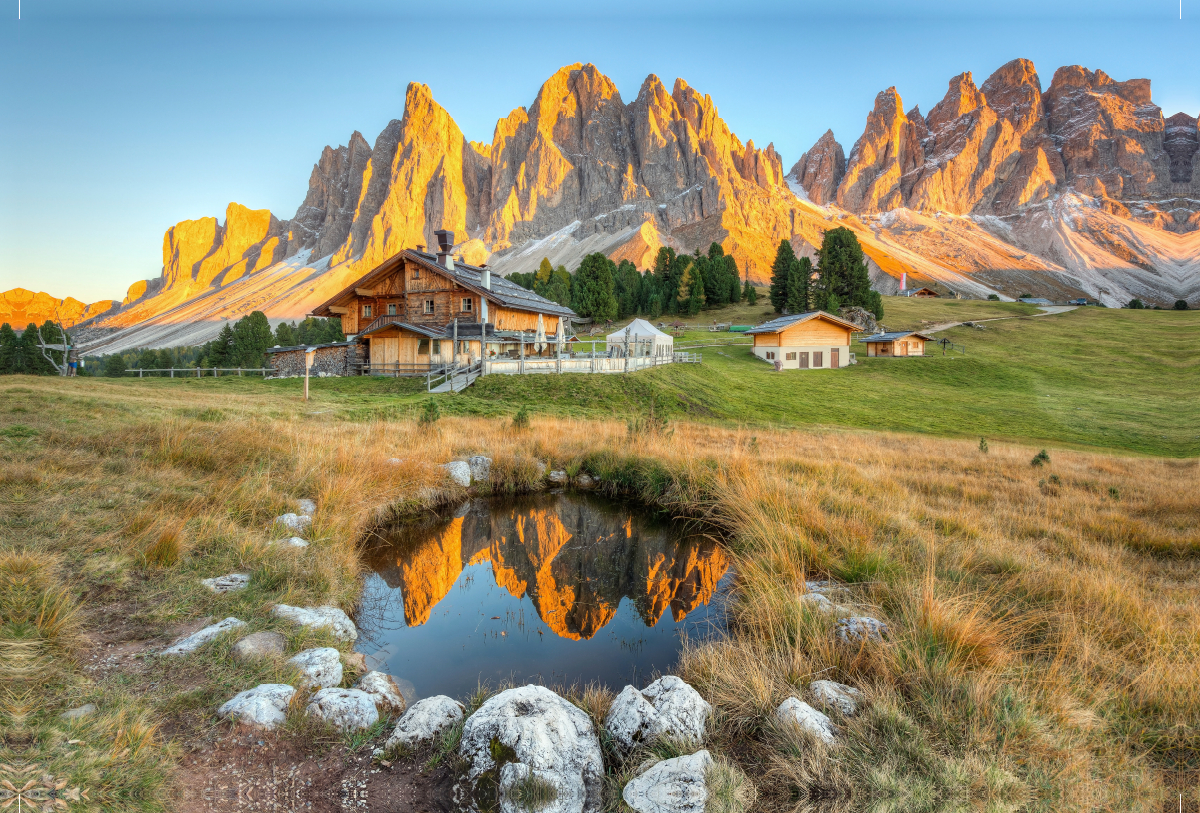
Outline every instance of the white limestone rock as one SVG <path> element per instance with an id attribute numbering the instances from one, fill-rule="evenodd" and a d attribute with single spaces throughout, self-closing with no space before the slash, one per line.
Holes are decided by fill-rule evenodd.
<path id="1" fill-rule="evenodd" d="M 575 479 L 575 484 L 577 488 L 584 489 L 591 489 L 596 485 L 598 481 L 587 473 L 580 473 Z"/>
<path id="2" fill-rule="evenodd" d="M 275 518 L 272 523 L 271 527 L 277 529 L 285 529 L 297 535 L 302 534 L 310 529 L 312 524 L 312 517 L 289 512 Z"/>
<path id="3" fill-rule="evenodd" d="M 639 813 L 704 813 L 707 797 L 706 774 L 713 762 L 708 750 L 700 750 L 694 754 L 661 761 L 627 783 L 622 793 L 625 803 Z"/>
<path id="4" fill-rule="evenodd" d="M 833 744 L 836 740 L 836 728 L 827 716 L 801 700 L 791 697 L 784 701 L 776 710 L 776 718 L 781 726 L 794 726 L 811 733 L 826 744 Z"/>
<path id="5" fill-rule="evenodd" d="M 462 704 L 445 695 L 440 695 L 423 699 L 415 703 L 402 715 L 385 746 L 389 748 L 399 745 L 411 748 L 433 740 L 463 719 L 464 709 Z"/>
<path id="6" fill-rule="evenodd" d="M 622 749 L 629 751 L 641 743 L 649 743 L 663 736 L 700 743 L 704 739 L 707 720 L 713 709 L 696 691 L 679 677 L 667 675 L 656 680 L 640 692 L 633 686 L 627 685 L 613 702 L 604 725 Z"/>
<path id="7" fill-rule="evenodd" d="M 485 456 L 477 455 L 469 458 L 468 461 L 472 482 L 488 482 L 490 479 L 490 471 L 492 462 L 491 458 Z"/>
<path id="8" fill-rule="evenodd" d="M 89 716 L 97 711 L 96 705 L 89 703 L 76 708 L 64 712 L 59 715 L 59 719 L 65 721 L 69 721 L 83 718 Z"/>
<path id="9" fill-rule="evenodd" d="M 551 483 L 559 485 L 564 485 L 570 480 L 565 470 L 553 470 L 548 473 L 548 478 Z"/>
<path id="10" fill-rule="evenodd" d="M 267 546 L 277 546 L 295 548 L 303 548 L 309 546 L 309 542 L 298 536 L 293 536 L 269 541 Z"/>
<path id="11" fill-rule="evenodd" d="M 494 742 L 513 756 L 498 772 L 499 793 L 505 813 L 516 808 L 506 801 L 513 786 L 527 776 L 534 775 L 554 786 L 557 796 L 541 813 L 596 813 L 602 804 L 603 762 L 597 733 L 587 714 L 545 687 L 529 685 L 503 691 L 487 701 L 464 723 L 459 754 L 469 762 L 468 780 L 473 786 L 498 767 L 492 756 Z"/>
<path id="12" fill-rule="evenodd" d="M 243 589 L 249 585 L 250 579 L 250 575 L 241 573 L 233 573 L 222 576 L 216 577 L 201 580 L 201 584 L 208 588 L 214 593 L 221 594 Z"/>
<path id="13" fill-rule="evenodd" d="M 310 608 L 302 608 L 278 603 L 271 609 L 273 615 L 296 624 L 317 629 L 328 628 L 334 636 L 342 640 L 352 641 L 357 639 L 357 631 L 355 625 L 343 611 L 335 607 L 325 606 Z"/>
<path id="14" fill-rule="evenodd" d="M 301 684 L 311 688 L 337 687 L 342 682 L 343 670 L 339 651 L 332 647 L 321 647 L 302 651 L 288 660 L 288 664 L 294 666 L 301 674 Z"/>
<path id="15" fill-rule="evenodd" d="M 463 487 L 469 487 L 471 484 L 471 467 L 467 462 L 461 461 L 453 461 L 442 465 L 447 475 L 454 483 Z"/>
<path id="16" fill-rule="evenodd" d="M 368 728 L 378 721 L 379 715 L 372 697 L 365 692 L 355 689 L 323 688 L 313 695 L 306 709 L 307 714 L 318 718 L 344 731 L 358 730 Z"/>
<path id="17" fill-rule="evenodd" d="M 844 615 L 851 612 L 850 608 L 839 604 L 835 604 L 825 595 L 821 593 L 810 592 L 802 594 L 798 597 L 799 602 L 807 608 L 815 612 Z"/>
<path id="18" fill-rule="evenodd" d="M 835 632 L 837 639 L 844 643 L 854 643 L 866 640 L 881 641 L 888 635 L 888 629 L 887 624 L 872 617 L 853 616 L 838 619 Z"/>
<path id="19" fill-rule="evenodd" d="M 285 722 L 287 709 L 296 690 L 292 686 L 281 684 L 262 684 L 254 688 L 238 693 L 218 709 L 218 716 L 265 729 L 272 729 Z"/>
<path id="20" fill-rule="evenodd" d="M 282 634 L 272 631 L 260 631 L 246 636 L 239 640 L 231 649 L 230 655 L 235 661 L 246 662 L 283 655 L 286 649 L 286 639 Z"/>
<path id="21" fill-rule="evenodd" d="M 814 593 L 827 594 L 838 588 L 837 584 L 828 580 L 819 580 L 817 581 L 805 581 L 805 588 L 808 593 Z"/>
<path id="22" fill-rule="evenodd" d="M 181 638 L 160 653 L 167 656 L 181 656 L 191 653 L 204 644 L 231 630 L 245 626 L 245 622 L 235 618 L 231 617 L 206 627 L 188 636 Z"/>
<path id="23" fill-rule="evenodd" d="M 370 695 L 379 711 L 385 714 L 402 714 L 406 708 L 406 700 L 401 688 L 391 676 L 379 671 L 369 671 L 360 678 L 353 687 Z"/>
<path id="24" fill-rule="evenodd" d="M 861 691 L 853 687 L 828 680 L 820 680 L 812 682 L 809 686 L 809 692 L 816 706 L 837 708 L 841 713 L 847 716 L 852 716 L 856 713 L 858 704 L 863 696 Z"/>
<path id="25" fill-rule="evenodd" d="M 298 513 L 302 516 L 307 517 L 311 519 L 315 514 L 317 507 L 314 501 L 307 499 L 300 499 L 297 501 Z"/>

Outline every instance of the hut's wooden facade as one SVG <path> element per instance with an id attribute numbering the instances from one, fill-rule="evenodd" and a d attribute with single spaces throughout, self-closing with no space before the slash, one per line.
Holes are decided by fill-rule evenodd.
<path id="1" fill-rule="evenodd" d="M 453 232 L 437 232 L 441 249 L 436 255 L 416 250 L 402 250 L 311 311 L 315 317 L 340 316 L 344 334 L 366 345 L 370 370 L 412 372 L 453 363 L 471 364 L 481 359 L 549 353 L 565 332 L 566 322 L 575 312 L 491 273 L 488 268 L 455 262 L 449 250 Z"/>
<path id="2" fill-rule="evenodd" d="M 930 336 L 917 332 L 891 332 L 879 334 L 862 339 L 866 346 L 868 357 L 908 357 L 925 355 L 925 347 L 926 343 L 934 340 Z"/>
<path id="3" fill-rule="evenodd" d="M 835 369 L 849 365 L 851 361 L 850 346 L 853 332 L 861 329 L 858 325 L 822 311 L 804 313 L 780 317 L 746 331 L 754 338 L 753 355 L 770 363 L 779 362 L 782 369 Z"/>

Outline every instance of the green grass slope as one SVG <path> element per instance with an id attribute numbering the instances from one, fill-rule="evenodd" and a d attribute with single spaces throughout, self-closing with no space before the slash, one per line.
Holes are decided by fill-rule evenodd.
<path id="1" fill-rule="evenodd" d="M 622 418 L 644 412 L 650 403 L 673 417 L 731 425 L 868 429 L 1117 449 L 1147 454 L 1182 457 L 1200 455 L 1200 313 L 1082 308 L 1061 314 L 1030 316 L 1032 306 L 993 302 L 887 300 L 886 326 L 895 329 L 964 320 L 986 320 L 984 330 L 958 326 L 938 334 L 966 347 L 966 355 L 931 349 L 925 358 L 869 359 L 862 344 L 854 345 L 859 364 L 839 370 L 775 372 L 741 344 L 702 348 L 703 365 L 672 365 L 628 375 L 572 375 L 484 376 L 464 393 L 435 396 L 444 413 L 508 417 L 523 404 L 538 413 L 585 418 Z M 426 398 L 423 379 L 348 378 L 312 380 L 311 411 L 358 421 L 414 414 Z M 300 392 L 296 379 L 275 381 L 230 377 L 218 379 L 133 379 L 120 385 L 134 387 L 268 388 L 278 392 Z M 766 319 L 761 305 L 716 312 L 718 321 L 746 324 Z M 732 333 L 687 332 L 678 344 L 739 341 Z"/>

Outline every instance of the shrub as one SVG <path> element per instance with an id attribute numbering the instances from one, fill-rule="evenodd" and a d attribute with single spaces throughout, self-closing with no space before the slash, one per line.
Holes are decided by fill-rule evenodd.
<path id="1" fill-rule="evenodd" d="M 1050 457 L 1044 448 L 1031 460 L 1031 465 L 1035 467 L 1040 467 L 1050 462 Z"/>
<path id="2" fill-rule="evenodd" d="M 1180 299 L 1175 302 L 1173 307 L 1175 311 L 1176 310 L 1185 311 L 1189 309 L 1189 305 L 1186 300 Z"/>
<path id="3" fill-rule="evenodd" d="M 674 430 L 670 426 L 668 417 L 663 413 L 655 410 L 655 399 L 651 398 L 648 412 L 644 415 L 631 418 L 627 420 L 627 432 L 630 437 L 645 435 L 669 438 L 673 435 Z"/>
<path id="4" fill-rule="evenodd" d="M 530 424 L 530 414 L 527 405 L 523 404 L 514 416 L 512 422 L 513 428 L 517 430 L 525 430 L 529 428 Z"/>
<path id="5" fill-rule="evenodd" d="M 1130 309 L 1147 309 L 1145 304 L 1141 299 L 1135 298 L 1128 303 L 1127 307 Z"/>
<path id="6" fill-rule="evenodd" d="M 981 453 L 986 454 L 989 452 L 989 447 L 986 439 L 981 437 L 978 448 Z"/>
<path id="7" fill-rule="evenodd" d="M 1114 500 L 1120 500 L 1120 493 L 1118 489 L 1114 486 L 1110 486 L 1108 490 L 1109 496 Z"/>
<path id="8" fill-rule="evenodd" d="M 431 425 L 437 422 L 441 416 L 440 410 L 435 400 L 429 397 L 426 401 L 418 419 L 419 424 L 425 426 Z"/>
<path id="9" fill-rule="evenodd" d="M 124 358 L 119 354 L 114 354 L 105 358 L 103 366 L 104 375 L 108 377 L 122 377 L 127 370 Z"/>
<path id="10" fill-rule="evenodd" d="M 990 294 L 986 297 L 988 301 L 1000 301 L 999 295 L 995 294 Z"/>

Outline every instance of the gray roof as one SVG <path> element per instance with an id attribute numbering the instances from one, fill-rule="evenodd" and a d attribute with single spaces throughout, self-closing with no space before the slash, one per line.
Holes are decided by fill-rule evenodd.
<path id="1" fill-rule="evenodd" d="M 862 329 L 853 323 L 834 315 L 819 310 L 797 314 L 781 316 L 745 331 L 747 334 L 766 333 L 773 333 L 781 331 L 794 324 L 811 319 L 818 316 L 822 316 L 856 329 Z"/>
<path id="2" fill-rule="evenodd" d="M 300 350 L 317 349 L 331 347 L 346 346 L 356 344 L 355 340 L 351 339 L 343 342 L 327 343 L 312 345 L 288 346 L 284 347 L 280 346 L 271 347 L 264 351 L 267 353 L 276 353 Z"/>
<path id="3" fill-rule="evenodd" d="M 917 331 L 898 331 L 894 332 L 883 333 L 864 338 L 860 341 L 867 343 L 889 342 L 910 336 L 916 335 L 927 340 L 932 338 Z"/>
<path id="4" fill-rule="evenodd" d="M 566 317 L 573 317 L 577 315 L 573 310 L 551 301 L 493 272 L 490 278 L 489 295 L 504 305 L 519 309 Z M 466 287 L 482 290 L 482 279 L 483 269 L 466 263 L 456 262 L 452 271 L 437 263 L 436 255 L 426 252 L 407 250 L 410 255 L 436 268 L 438 272 L 451 276 Z"/>

